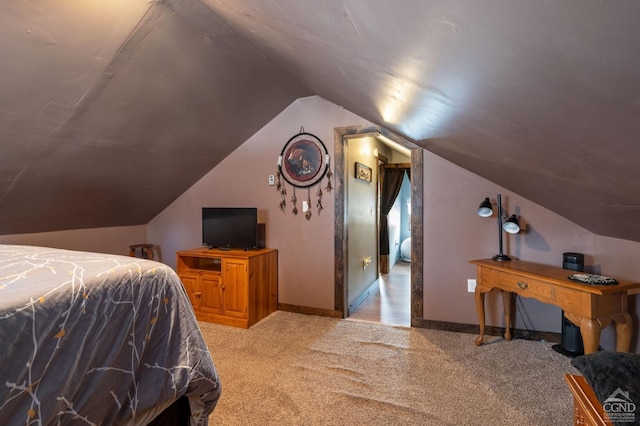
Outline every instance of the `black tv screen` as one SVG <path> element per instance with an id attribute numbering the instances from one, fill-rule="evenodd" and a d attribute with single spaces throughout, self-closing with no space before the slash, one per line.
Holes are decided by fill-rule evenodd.
<path id="1" fill-rule="evenodd" d="M 256 249 L 258 245 L 258 237 L 257 208 L 233 207 L 202 207 L 202 231 L 203 245 L 213 248 L 226 250 L 233 249 Z"/>

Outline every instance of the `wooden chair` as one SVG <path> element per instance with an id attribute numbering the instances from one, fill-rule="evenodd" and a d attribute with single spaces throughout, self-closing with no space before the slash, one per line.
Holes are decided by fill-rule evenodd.
<path id="1" fill-rule="evenodd" d="M 153 244 L 134 244 L 129 246 L 130 250 L 129 252 L 129 256 L 152 260 L 154 259 L 153 248 Z"/>

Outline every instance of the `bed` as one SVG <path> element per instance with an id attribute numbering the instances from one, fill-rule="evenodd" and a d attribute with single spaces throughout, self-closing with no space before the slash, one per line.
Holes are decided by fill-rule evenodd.
<path id="1" fill-rule="evenodd" d="M 209 415 L 214 409 L 221 392 L 219 377 L 180 280 L 171 268 L 158 262 L 133 257 L 28 246 L 0 245 L 0 418 L 3 424 L 58 425 L 137 425 L 166 424 L 207 425 Z"/>
<path id="2" fill-rule="evenodd" d="M 640 354 L 608 351 L 601 351 L 576 357 L 571 360 L 571 364 L 578 369 L 582 375 L 570 374 L 564 374 L 565 379 L 574 399 L 574 425 L 598 426 L 612 425 L 640 425 L 640 413 L 637 409 L 640 398 Z"/>

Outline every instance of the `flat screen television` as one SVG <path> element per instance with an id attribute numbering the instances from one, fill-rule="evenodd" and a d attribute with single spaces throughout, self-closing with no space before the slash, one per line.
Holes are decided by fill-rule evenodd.
<path id="1" fill-rule="evenodd" d="M 215 248 L 223 250 L 240 249 L 249 250 L 258 248 L 258 235 L 257 208 L 235 207 L 202 207 L 202 244 L 211 248 Z"/>

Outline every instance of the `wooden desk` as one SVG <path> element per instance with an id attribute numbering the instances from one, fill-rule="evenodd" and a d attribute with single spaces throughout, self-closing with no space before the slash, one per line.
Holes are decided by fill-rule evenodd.
<path id="1" fill-rule="evenodd" d="M 627 304 L 628 290 L 640 287 L 640 283 L 634 283 L 621 281 L 616 285 L 609 286 L 580 284 L 569 280 L 568 276 L 576 272 L 560 268 L 517 260 L 505 261 L 496 261 L 489 259 L 471 261 L 477 268 L 477 283 L 475 291 L 475 299 L 480 325 L 480 335 L 475 341 L 476 347 L 483 343 L 485 323 L 484 302 L 485 294 L 499 288 L 502 292 L 506 328 L 505 339 L 511 341 L 511 307 L 512 293 L 531 298 L 562 308 L 567 319 L 580 328 L 585 354 L 598 351 L 601 330 L 614 321 L 616 329 L 616 350 L 626 352 L 630 350 L 633 327 Z"/>

